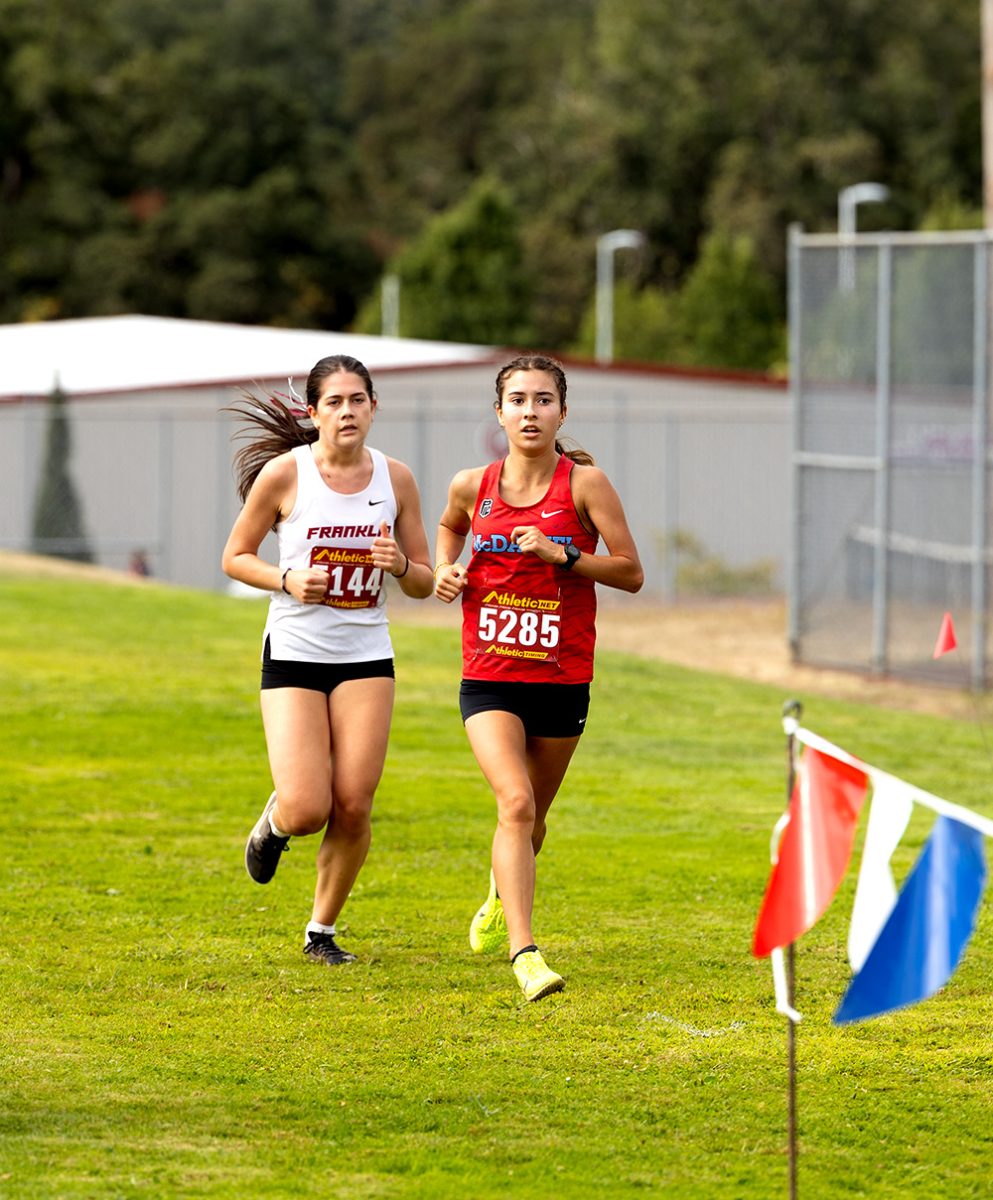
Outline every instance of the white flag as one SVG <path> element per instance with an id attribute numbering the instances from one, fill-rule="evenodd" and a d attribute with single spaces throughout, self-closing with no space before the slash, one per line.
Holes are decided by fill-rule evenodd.
<path id="1" fill-rule="evenodd" d="M 848 954 L 853 973 L 859 971 L 895 905 L 897 892 L 890 867 L 890 860 L 905 831 L 913 809 L 913 788 L 892 776 L 873 777 L 873 794 L 848 939 Z"/>

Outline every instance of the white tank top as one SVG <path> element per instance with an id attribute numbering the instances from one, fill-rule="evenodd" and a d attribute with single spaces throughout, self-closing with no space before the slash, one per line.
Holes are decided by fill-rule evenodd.
<path id="1" fill-rule="evenodd" d="M 384 520 L 393 535 L 398 508 L 385 455 L 367 447 L 374 466 L 370 483 L 362 492 L 348 496 L 331 490 L 320 474 L 310 444 L 292 449 L 297 468 L 297 495 L 292 514 L 276 526 L 280 571 L 315 566 L 328 570 L 328 590 L 323 604 L 305 605 L 282 591 L 272 594 L 264 636 L 269 638 L 270 658 L 280 660 L 349 663 L 391 658 L 393 654 L 386 615 L 383 571 L 371 565 L 371 544 Z"/>

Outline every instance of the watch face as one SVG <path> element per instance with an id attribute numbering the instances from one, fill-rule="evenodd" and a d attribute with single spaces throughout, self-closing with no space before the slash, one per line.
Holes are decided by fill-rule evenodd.
<path id="1" fill-rule="evenodd" d="M 571 568 L 580 556 L 581 552 L 578 547 L 570 543 L 564 546 L 566 557 L 565 563 L 563 565 L 567 568 Z"/>

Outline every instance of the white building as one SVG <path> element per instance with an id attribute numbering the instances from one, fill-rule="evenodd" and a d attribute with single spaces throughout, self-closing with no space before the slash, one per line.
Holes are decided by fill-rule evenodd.
<path id="1" fill-rule="evenodd" d="M 502 439 L 492 408 L 495 372 L 515 351 L 479 346 L 135 316 L 119 316 L 0 327 L 0 547 L 27 551 L 45 449 L 49 395 L 57 382 L 67 396 L 72 441 L 69 469 L 79 494 L 90 548 L 103 565 L 124 568 L 133 550 L 143 549 L 157 577 L 205 588 L 222 587 L 219 555 L 238 507 L 231 465 L 235 425 L 221 410 L 248 392 L 287 391 L 290 377 L 299 392 L 313 363 L 329 354 L 346 353 L 366 363 L 381 401 L 371 444 L 409 463 L 420 485 L 430 544 L 452 474 L 460 467 L 482 463 L 502 453 Z M 567 362 L 569 417 L 564 432 L 595 455 L 622 496 L 646 569 L 646 589 L 671 598 L 677 592 L 678 557 L 672 553 L 676 533 L 690 536 L 710 555 L 736 569 L 766 561 L 780 584 L 788 545 L 789 403 L 785 385 L 741 375 L 616 366 L 608 368 Z"/>

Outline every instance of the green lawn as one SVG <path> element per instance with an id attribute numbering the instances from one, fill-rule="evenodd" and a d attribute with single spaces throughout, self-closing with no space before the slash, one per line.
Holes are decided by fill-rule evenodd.
<path id="1" fill-rule="evenodd" d="M 176 589 L 0 578 L 0 760 L 2 764 L 0 1196 L 5 1200 L 56 1197 L 739 1197 L 760 1200 L 787 1195 L 785 1021 L 774 1012 L 769 964 L 750 959 L 750 937 L 768 873 L 769 832 L 784 803 L 780 691 L 604 653 L 588 730 L 554 810 L 539 872 L 536 936 L 568 990 L 533 1006 L 521 1003 L 506 961 L 475 959 L 466 942 L 468 921 L 485 894 L 493 806 L 467 749 L 457 712 L 458 648 L 451 630 L 394 626 L 399 688 L 393 740 L 374 816 L 374 847 L 339 928 L 360 962 L 332 971 L 302 959 L 317 839 L 294 843 L 271 886 L 252 885 L 242 868 L 243 842 L 270 787 L 255 692 L 263 605 Z M 849 978 L 843 950 L 855 869 L 828 915 L 798 946 L 800 1194 L 806 1197 L 986 1197 L 993 1177 L 993 929 L 987 904 L 962 967 L 938 998 L 877 1021 L 837 1030 L 829 1020 Z M 804 697 L 806 724 L 847 749 L 946 798 L 988 813 L 991 767 L 979 726 Z M 931 824 L 917 813 L 897 865 L 909 867 Z"/>

